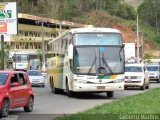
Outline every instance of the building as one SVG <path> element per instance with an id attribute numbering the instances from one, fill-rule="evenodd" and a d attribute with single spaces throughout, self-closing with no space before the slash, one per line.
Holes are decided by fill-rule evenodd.
<path id="1" fill-rule="evenodd" d="M 29 59 L 36 59 L 39 53 L 42 53 L 43 55 L 43 62 L 45 61 L 48 55 L 52 55 L 53 51 L 51 51 L 48 45 L 48 42 L 63 32 L 71 28 L 82 27 L 86 27 L 86 25 L 67 21 L 62 21 L 56 20 L 49 18 L 42 17 L 28 14 L 19 13 L 18 16 L 18 33 L 17 35 L 13 35 L 9 37 L 9 41 L 8 38 L 5 42 L 5 46 L 6 45 L 10 46 L 10 58 L 13 58 L 14 53 L 15 54 L 21 53 L 30 54 Z M 17 65 L 12 65 L 15 66 Z"/>
<path id="2" fill-rule="evenodd" d="M 75 27 L 85 27 L 85 25 L 79 24 L 72 22 L 64 21 L 60 21 L 48 18 L 42 17 L 26 14 L 19 13 L 18 16 L 18 32 L 17 36 L 11 36 L 10 41 L 5 42 L 5 44 L 9 44 L 11 48 L 12 49 L 17 51 L 34 52 L 41 51 L 42 49 L 42 42 L 44 38 L 44 51 L 46 52 L 49 50 L 48 45 L 47 45 L 50 40 L 57 36 L 62 32 L 68 29 Z"/>

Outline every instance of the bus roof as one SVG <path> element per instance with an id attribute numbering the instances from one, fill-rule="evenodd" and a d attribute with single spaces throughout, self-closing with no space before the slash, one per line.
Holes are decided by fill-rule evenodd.
<path id="1" fill-rule="evenodd" d="M 49 42 L 48 44 L 50 44 L 59 39 L 66 34 L 70 32 L 71 33 L 73 34 L 78 33 L 95 33 L 93 32 L 98 33 L 121 33 L 119 30 L 111 28 L 73 28 L 75 29 L 68 30 L 63 33 L 59 36 Z"/>
<path id="2" fill-rule="evenodd" d="M 121 33 L 119 30 L 111 28 L 75 28 L 70 30 L 72 34 L 77 33 L 82 33 L 87 32 L 88 33 L 99 32 L 102 33 L 100 32 L 104 33 L 102 32 L 109 33 Z"/>

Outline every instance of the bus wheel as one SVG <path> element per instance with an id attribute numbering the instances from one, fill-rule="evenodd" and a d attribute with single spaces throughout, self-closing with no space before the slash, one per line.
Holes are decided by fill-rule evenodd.
<path id="1" fill-rule="evenodd" d="M 54 87 L 54 84 L 52 80 L 50 84 L 51 90 L 51 92 L 55 94 L 58 94 L 58 89 Z"/>
<path id="2" fill-rule="evenodd" d="M 107 97 L 113 97 L 114 95 L 114 91 L 108 91 L 107 93 Z"/>
<path id="3" fill-rule="evenodd" d="M 66 87 L 67 95 L 68 97 L 72 97 L 73 96 L 73 92 L 69 90 L 69 85 L 67 80 L 66 82 Z"/>

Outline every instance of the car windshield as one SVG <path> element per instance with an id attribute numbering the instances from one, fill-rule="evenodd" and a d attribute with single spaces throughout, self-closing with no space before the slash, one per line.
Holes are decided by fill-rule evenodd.
<path id="1" fill-rule="evenodd" d="M 142 67 L 138 66 L 126 66 L 125 68 L 125 72 L 142 72 Z"/>
<path id="2" fill-rule="evenodd" d="M 8 73 L 0 73 L 0 86 L 5 85 L 6 82 L 8 77 Z"/>
<path id="3" fill-rule="evenodd" d="M 96 47 L 89 46 L 91 47 L 75 47 L 74 54 L 74 72 L 78 74 L 108 74 L 123 73 L 124 71 L 124 59 L 123 52 L 121 48 L 121 46 L 113 47 Z"/>
<path id="4" fill-rule="evenodd" d="M 42 73 L 39 71 L 29 71 L 27 72 L 29 76 L 42 76 Z"/>
<path id="5" fill-rule="evenodd" d="M 147 66 L 147 70 L 150 71 L 158 71 L 158 66 Z"/>

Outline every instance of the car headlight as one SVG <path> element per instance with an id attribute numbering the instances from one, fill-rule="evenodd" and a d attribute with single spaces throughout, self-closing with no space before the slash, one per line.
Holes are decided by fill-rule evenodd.
<path id="1" fill-rule="evenodd" d="M 142 79 L 142 76 L 137 76 L 137 79 Z"/>
<path id="2" fill-rule="evenodd" d="M 158 76 L 154 76 L 157 78 L 158 78 Z"/>
<path id="3" fill-rule="evenodd" d="M 124 79 L 117 79 L 112 82 L 116 83 L 124 82 Z"/>

